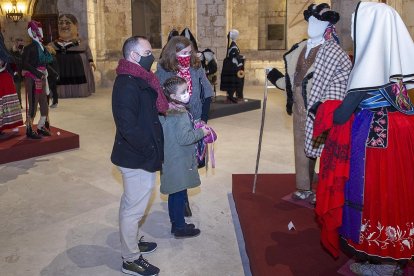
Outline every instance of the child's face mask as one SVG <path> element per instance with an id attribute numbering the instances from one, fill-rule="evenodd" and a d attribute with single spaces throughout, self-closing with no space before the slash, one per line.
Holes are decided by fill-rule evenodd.
<path id="1" fill-rule="evenodd" d="M 186 104 L 188 103 L 190 99 L 190 95 L 188 91 L 188 88 L 186 84 L 184 84 L 179 86 L 177 92 L 174 96 L 174 99 L 182 103 Z"/>
<path id="2" fill-rule="evenodd" d="M 190 95 L 188 91 L 186 90 L 184 94 L 177 95 L 176 98 L 179 101 L 185 104 L 187 104 L 188 103 L 190 99 Z"/>

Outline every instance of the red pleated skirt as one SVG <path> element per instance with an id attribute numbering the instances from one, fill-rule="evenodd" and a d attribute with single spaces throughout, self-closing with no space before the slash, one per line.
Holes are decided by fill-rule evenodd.
<path id="1" fill-rule="evenodd" d="M 0 72 L 0 131 L 7 129 L 11 129 L 23 124 L 23 121 L 20 107 L 20 103 L 17 95 L 12 76 L 6 71 L 2 71 L 4 72 Z"/>
<path id="2" fill-rule="evenodd" d="M 348 245 L 357 251 L 375 257 L 397 259 L 410 259 L 414 254 L 414 116 L 405 115 L 399 112 L 389 112 L 388 130 L 388 148 L 366 148 L 364 203 L 360 239 L 360 244 L 347 240 Z"/>

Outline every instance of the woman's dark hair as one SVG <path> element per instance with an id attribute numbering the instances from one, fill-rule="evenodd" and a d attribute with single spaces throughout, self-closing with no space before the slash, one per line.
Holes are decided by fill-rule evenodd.
<path id="1" fill-rule="evenodd" d="M 179 68 L 176 56 L 176 54 L 185 48 L 191 45 L 192 52 L 190 62 L 190 67 L 197 68 L 201 67 L 201 63 L 195 52 L 193 45 L 190 40 L 185 37 L 181 36 L 173 36 L 170 40 L 165 46 L 161 54 L 162 57 L 159 61 L 160 65 L 166 70 L 175 72 L 179 71 Z"/>
<path id="2" fill-rule="evenodd" d="M 58 20 L 59 20 L 63 17 L 67 17 L 74 25 L 78 25 L 78 21 L 74 15 L 70 14 L 61 14 L 60 16 L 59 14 Z"/>
<path id="3" fill-rule="evenodd" d="M 165 81 L 163 85 L 163 91 L 169 103 L 170 102 L 181 103 L 171 98 L 171 94 L 176 94 L 177 87 L 180 85 L 188 83 L 183 78 L 176 76 L 172 76 L 174 77 L 171 77 L 166 80 Z"/>

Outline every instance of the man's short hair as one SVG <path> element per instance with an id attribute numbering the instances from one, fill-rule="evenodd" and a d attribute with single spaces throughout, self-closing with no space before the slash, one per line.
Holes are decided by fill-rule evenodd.
<path id="1" fill-rule="evenodd" d="M 125 58 L 126 60 L 130 54 L 139 44 L 142 39 L 146 40 L 148 39 L 144 36 L 133 36 L 129 38 L 124 42 L 122 50 L 124 59 Z"/>

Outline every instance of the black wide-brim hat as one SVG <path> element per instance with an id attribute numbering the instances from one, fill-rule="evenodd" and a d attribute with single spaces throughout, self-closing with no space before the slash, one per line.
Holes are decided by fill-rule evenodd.
<path id="1" fill-rule="evenodd" d="M 325 3 L 322 3 L 318 5 L 314 4 L 311 4 L 308 8 L 308 9 L 303 12 L 305 20 L 308 21 L 311 16 L 313 16 L 319 20 L 322 21 L 326 21 L 332 24 L 336 24 L 340 19 L 340 17 L 339 13 L 335 12 L 336 11 L 331 10 L 329 4 Z"/>

